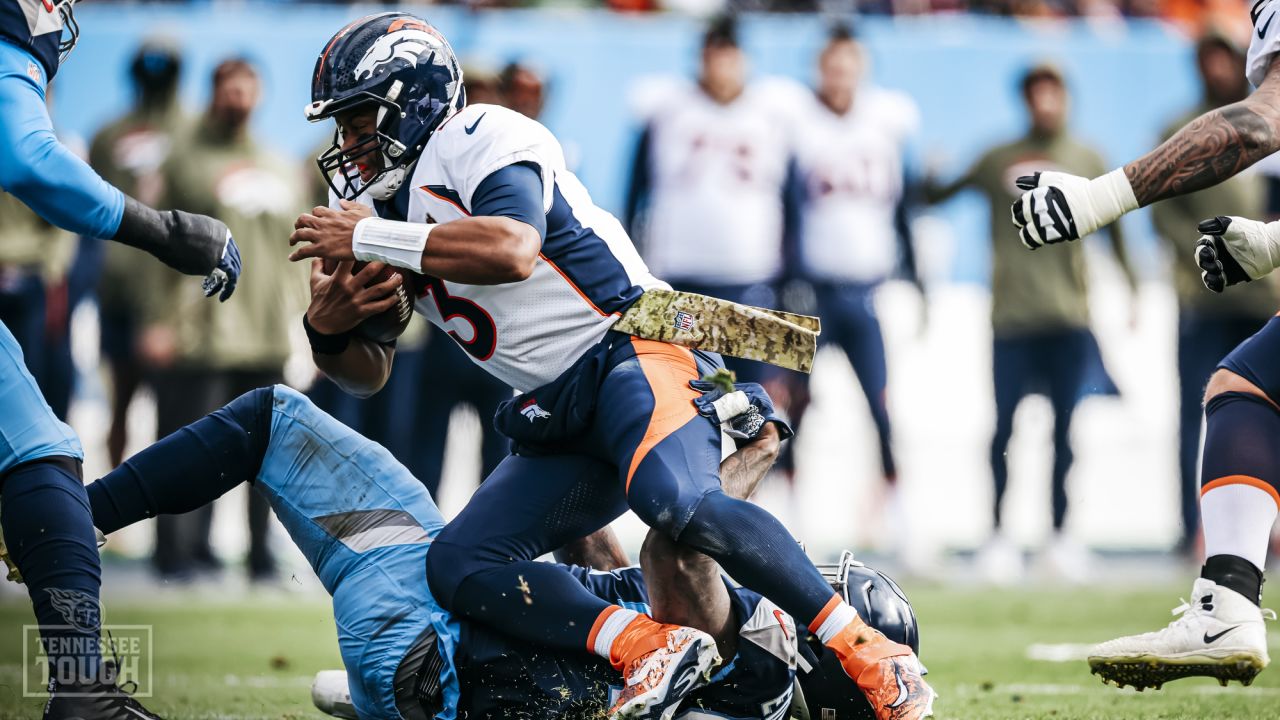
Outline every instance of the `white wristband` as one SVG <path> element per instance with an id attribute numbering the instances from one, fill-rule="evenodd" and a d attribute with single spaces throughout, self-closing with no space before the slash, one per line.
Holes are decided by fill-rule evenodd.
<path id="1" fill-rule="evenodd" d="M 1079 234 L 1083 237 L 1097 229 L 1111 224 L 1125 214 L 1138 208 L 1138 201 L 1123 168 L 1122 167 L 1090 181 L 1088 185 L 1088 195 L 1095 224 L 1086 231 L 1082 230 Z"/>
<path id="2" fill-rule="evenodd" d="M 373 217 L 359 220 L 354 230 L 352 238 L 353 252 L 357 260 L 381 262 L 422 273 L 422 255 L 429 235 L 435 224 L 402 222 Z"/>

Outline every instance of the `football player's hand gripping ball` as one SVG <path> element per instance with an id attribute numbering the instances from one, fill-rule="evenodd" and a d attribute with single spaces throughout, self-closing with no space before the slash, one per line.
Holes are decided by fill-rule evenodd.
<path id="1" fill-rule="evenodd" d="M 404 279 L 399 273 L 391 273 L 384 281 L 373 282 L 386 267 L 383 263 L 370 263 L 353 273 L 354 260 L 339 261 L 332 273 L 326 273 L 324 260 L 316 259 L 312 262 L 310 283 L 311 301 L 306 314 L 307 320 L 316 331 L 328 335 L 336 335 L 350 331 L 367 318 L 380 314 L 392 308 L 399 300 L 396 290 Z"/>
<path id="2" fill-rule="evenodd" d="M 1027 248 L 1034 250 L 1044 245 L 1076 240 L 1112 223 L 1127 212 L 1137 208 L 1138 203 L 1123 169 L 1117 170 L 1092 180 L 1060 172 L 1042 172 L 1018 178 L 1017 187 L 1025 191 L 1013 204 L 1011 210 L 1013 224 L 1020 229 L 1020 238 Z"/>
<path id="3" fill-rule="evenodd" d="M 1240 217 L 1217 216 L 1203 221 L 1197 226 L 1201 235 L 1195 249 L 1196 262 L 1202 271 L 1202 281 L 1209 290 L 1220 293 L 1230 286 L 1264 277 L 1280 264 L 1280 223 L 1264 223 Z"/>

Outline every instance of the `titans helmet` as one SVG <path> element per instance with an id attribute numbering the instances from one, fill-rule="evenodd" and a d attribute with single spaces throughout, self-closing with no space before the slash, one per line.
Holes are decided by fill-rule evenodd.
<path id="1" fill-rule="evenodd" d="M 855 560 L 852 553 L 846 549 L 837 564 L 817 566 L 839 595 L 855 609 L 863 620 L 886 635 L 889 640 L 908 646 L 919 656 L 919 632 L 913 609 L 900 587 L 886 575 Z M 823 720 L 875 720 L 874 711 L 852 679 L 845 673 L 837 657 L 811 633 L 799 643 L 800 657 L 795 704 L 799 714 L 793 716 Z"/>
<path id="2" fill-rule="evenodd" d="M 389 200 L 404 182 L 433 131 L 465 105 L 461 66 L 445 37 L 424 20 L 403 12 L 385 12 L 360 18 L 338 31 L 323 49 L 316 62 L 312 85 L 312 101 L 304 111 L 309 122 L 321 122 L 357 108 L 376 112 L 376 130 L 345 149 L 341 129 L 336 130 L 332 145 L 316 160 L 328 183 L 337 195 L 351 200 L 367 190 L 374 199 Z M 379 163 L 380 171 L 367 182 L 359 182 L 358 163 Z"/>

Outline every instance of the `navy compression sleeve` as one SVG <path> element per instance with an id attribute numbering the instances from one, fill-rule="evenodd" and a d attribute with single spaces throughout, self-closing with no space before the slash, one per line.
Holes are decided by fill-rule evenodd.
<path id="1" fill-rule="evenodd" d="M 533 226 L 538 232 L 540 238 L 545 240 L 547 230 L 546 223 L 546 212 L 543 205 L 543 190 L 541 174 L 536 166 L 528 163 L 520 163 L 502 167 L 484 179 L 472 195 L 472 215 L 509 217 Z"/>
<path id="2" fill-rule="evenodd" d="M 99 238 L 112 238 L 119 228 L 124 210 L 124 195 L 100 177 L 82 160 L 59 142 L 54 133 L 45 102 L 43 82 L 36 81 L 27 70 L 35 61 L 24 50 L 5 42 L 0 42 L 0 187 L 12 194 L 50 223 L 74 233 Z"/>

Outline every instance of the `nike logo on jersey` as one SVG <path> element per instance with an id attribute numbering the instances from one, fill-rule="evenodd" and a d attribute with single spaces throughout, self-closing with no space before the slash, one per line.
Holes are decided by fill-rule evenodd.
<path id="1" fill-rule="evenodd" d="M 1206 632 L 1203 638 L 1203 642 L 1206 644 L 1212 644 L 1230 632 L 1239 627 L 1240 626 L 1233 626 L 1214 635 L 1211 635 Z"/>
<path id="2" fill-rule="evenodd" d="M 1256 0 L 1250 11 L 1251 22 L 1255 27 L 1259 39 L 1265 39 L 1265 35 L 1275 15 L 1274 11 L 1269 17 L 1266 24 L 1258 28 L 1258 22 L 1264 9 L 1271 0 Z"/>
<path id="3" fill-rule="evenodd" d="M 473 134 L 476 129 L 478 125 L 488 112 L 484 112 L 471 126 L 464 128 L 465 132 L 469 135 Z"/>

